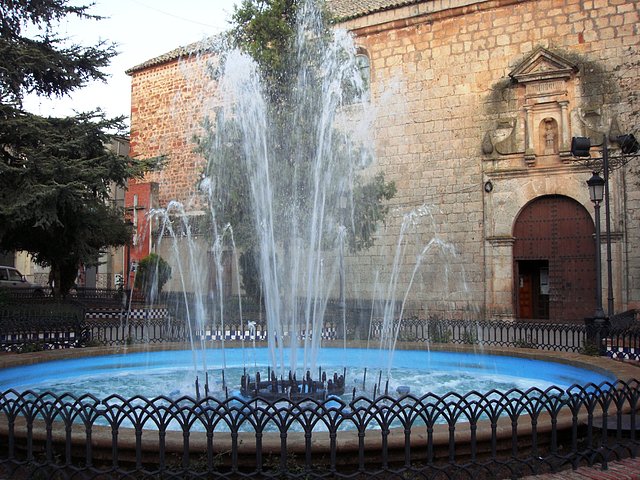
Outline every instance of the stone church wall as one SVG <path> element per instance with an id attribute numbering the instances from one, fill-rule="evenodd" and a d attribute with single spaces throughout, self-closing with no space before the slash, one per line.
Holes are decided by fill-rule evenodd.
<path id="1" fill-rule="evenodd" d="M 409 303 L 422 316 L 516 318 L 513 248 L 513 228 L 519 213 L 530 202 L 545 195 L 561 195 L 574 200 L 593 215 L 585 183 L 590 175 L 590 167 L 574 163 L 567 150 L 571 137 L 635 132 L 637 123 L 639 1 L 616 0 L 492 0 L 488 1 L 438 0 L 386 10 L 343 22 L 370 59 L 372 102 L 379 113 L 375 128 L 375 145 L 378 161 L 372 170 L 381 170 L 398 186 L 389 217 L 372 248 L 346 259 L 348 298 L 370 298 L 376 295 L 372 279 L 389 272 L 403 219 L 411 225 L 406 234 L 405 269 L 399 280 L 398 301 L 413 280 Z M 193 136 L 201 131 L 201 121 L 215 102 L 215 86 L 205 69 L 210 58 L 203 56 L 169 61 L 133 71 L 131 154 L 144 157 L 167 155 L 168 164 L 161 173 L 148 175 L 147 180 L 159 183 L 161 206 L 171 199 L 187 200 L 192 195 L 205 159 L 193 152 Z M 611 194 L 615 300 L 617 311 L 640 306 L 640 193 L 629 165 L 611 174 Z M 416 257 L 423 252 L 421 267 L 413 271 Z"/>
<path id="2" fill-rule="evenodd" d="M 633 132 L 638 123 L 628 115 L 631 105 L 625 95 L 638 88 L 637 80 L 623 90 L 619 80 L 625 65 L 632 65 L 628 55 L 638 44 L 638 2 L 606 1 L 537 0 L 472 2 L 426 2 L 347 21 L 342 25 L 355 33 L 357 43 L 370 55 L 373 99 L 381 99 L 389 85 L 401 85 L 394 102 L 402 102 L 406 115 L 382 117 L 376 135 L 380 166 L 399 188 L 393 205 L 402 212 L 422 203 L 436 207 L 440 237 L 456 245 L 458 260 L 466 267 L 467 292 L 451 296 L 454 302 L 434 302 L 424 308 L 448 317 L 447 309 L 463 306 L 468 298 L 469 315 L 486 308 L 486 316 L 514 318 L 513 225 L 518 214 L 528 202 L 544 195 L 561 195 L 573 198 L 593 214 L 585 183 L 591 174 L 588 168 L 574 164 L 567 151 L 571 136 L 597 137 L 603 133 Z M 616 304 L 618 311 L 637 304 L 639 297 L 637 243 L 637 189 L 624 169 L 612 174 L 611 182 Z M 567 73 L 559 92 L 524 93 L 532 72 L 515 81 L 509 75 L 541 47 L 575 66 L 575 71 Z M 561 124 L 555 152 L 548 154 L 540 150 L 537 122 L 546 117 Z M 397 237 L 389 227 L 379 244 L 392 245 Z M 541 80 L 528 85 L 546 87 L 553 82 Z M 482 140 L 489 134 L 490 144 L 486 152 Z M 491 181 L 491 193 L 482 190 L 486 181 Z M 630 67 L 637 79 L 637 65 Z"/>

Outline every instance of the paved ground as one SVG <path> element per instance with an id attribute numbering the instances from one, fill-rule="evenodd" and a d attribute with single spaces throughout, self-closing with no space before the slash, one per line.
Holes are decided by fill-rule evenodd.
<path id="1" fill-rule="evenodd" d="M 602 470 L 601 466 L 589 467 L 582 467 L 574 471 L 570 470 L 552 474 L 525 477 L 523 480 L 640 480 L 640 458 L 629 459 L 608 463 L 608 470 Z"/>
<path id="2" fill-rule="evenodd" d="M 599 465 L 592 467 L 582 467 L 574 471 L 568 470 L 557 473 L 526 477 L 522 480 L 640 480 L 640 457 L 632 459 L 632 458 L 609 463 L 607 470 L 603 470 Z M 640 362 L 632 361 L 626 363 L 635 367 L 640 367 Z"/>

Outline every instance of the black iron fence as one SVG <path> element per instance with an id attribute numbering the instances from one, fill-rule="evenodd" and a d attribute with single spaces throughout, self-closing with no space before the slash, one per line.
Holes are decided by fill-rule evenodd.
<path id="1" fill-rule="evenodd" d="M 600 463 L 638 454 L 639 442 L 635 432 L 640 399 L 640 384 L 634 380 L 579 387 L 461 393 L 418 397 L 403 395 L 303 401 L 229 398 L 125 398 L 115 395 L 106 398 L 11 390 L 0 393 L 0 478 L 227 478 L 399 478 L 459 479 L 512 478 Z M 58 304 L 40 300 L 29 305 L 7 304 L 0 307 L 0 344 L 2 348 L 29 352 L 34 349 L 79 347 L 92 344 L 115 345 L 125 343 L 183 341 L 191 338 L 263 340 L 267 334 L 259 307 L 249 311 L 249 319 L 201 327 L 183 317 L 181 311 L 168 305 L 149 307 L 83 303 L 76 298 L 72 303 Z M 626 312 L 603 325 L 572 325 L 494 321 L 472 321 L 408 318 L 388 325 L 359 308 L 351 317 L 348 311 L 333 308 L 334 315 L 321 334 L 332 340 L 364 329 L 373 342 L 390 331 L 401 341 L 530 348 L 568 352 L 603 353 L 626 358 L 638 358 L 640 333 L 636 312 Z M 339 318 L 346 318 L 349 326 L 340 326 Z"/>
<path id="2" fill-rule="evenodd" d="M 197 478 L 406 478 L 457 479 L 514 478 L 598 463 L 605 467 L 610 461 L 638 454 L 639 441 L 635 433 L 640 392 L 638 381 L 557 389 L 479 393 L 393 397 L 295 401 L 284 399 L 278 401 L 204 398 L 199 401 L 186 397 L 174 400 L 162 397 L 156 399 L 59 395 L 8 390 L 0 395 L 0 475 L 4 478 L 159 478 L 170 479 Z"/>
<path id="3" fill-rule="evenodd" d="M 84 306 L 73 303 L 62 303 L 41 301 L 28 304 L 8 304 L 0 305 L 0 350 L 29 351 L 73 347 L 82 343 L 87 339 Z"/>
<path id="4" fill-rule="evenodd" d="M 145 303 L 144 297 L 138 292 L 125 289 L 117 289 L 74 287 L 68 292 L 63 301 L 81 304 L 85 306 L 94 307 L 99 306 L 117 308 L 121 307 L 126 308 L 130 305 L 140 305 Z M 38 287 L 38 289 L 4 289 L 0 290 L 0 302 L 4 303 L 13 304 L 19 303 L 24 304 L 47 302 L 51 303 L 52 292 L 49 287 Z"/>
<path id="5" fill-rule="evenodd" d="M 84 289 L 63 303 L 58 303 L 46 298 L 31 298 L 28 303 L 22 300 L 0 304 L 0 350 L 21 350 L 34 348 L 34 341 L 40 348 L 59 348 L 90 345 L 120 345 L 132 343 L 154 343 L 199 340 L 227 340 L 264 341 L 267 337 L 265 316 L 260 307 L 249 302 L 243 304 L 241 317 L 237 300 L 230 302 L 221 310 L 213 305 L 206 306 L 208 320 L 202 324 L 198 317 L 198 309 L 171 295 L 164 297 L 164 303 L 153 306 L 145 305 L 126 291 Z M 385 324 L 382 319 L 376 318 L 369 309 L 353 304 L 344 309 L 330 303 L 327 309 L 321 335 L 327 340 L 354 340 L 377 342 L 385 333 L 400 341 L 452 344 L 475 344 L 492 347 L 511 347 L 607 355 L 620 359 L 640 360 L 640 324 L 637 311 L 630 311 L 614 316 L 601 326 L 588 321 L 583 324 L 567 324 L 548 322 L 489 320 L 451 320 L 432 318 L 426 319 L 413 316 Z M 298 336 L 303 337 L 309 333 L 299 329 Z M 225 318 L 224 323 L 216 318 L 222 314 Z"/>
<path id="6" fill-rule="evenodd" d="M 578 352 L 583 350 L 587 343 L 587 329 L 586 325 L 507 321 L 495 320 L 453 320 L 406 318 L 399 325 L 394 322 L 391 326 L 393 330 L 397 330 L 397 336 L 400 341 L 415 341 L 432 343 L 480 345 L 504 347 L 531 348 L 549 350 Z M 383 321 L 374 321 L 372 325 L 372 331 L 375 338 L 379 337 L 384 329 Z"/>

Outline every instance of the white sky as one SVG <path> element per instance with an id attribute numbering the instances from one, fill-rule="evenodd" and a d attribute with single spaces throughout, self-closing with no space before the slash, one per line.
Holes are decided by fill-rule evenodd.
<path id="1" fill-rule="evenodd" d="M 79 19 L 70 16 L 59 25 L 59 35 L 81 45 L 94 45 L 102 39 L 117 43 L 120 54 L 112 59 L 110 66 L 105 70 L 110 76 L 107 83 L 94 82 L 68 96 L 53 99 L 31 96 L 25 99 L 24 107 L 31 112 L 45 116 L 65 116 L 80 112 L 93 110 L 99 107 L 110 117 L 121 115 L 130 116 L 130 96 L 131 78 L 123 72 L 134 66 L 179 47 L 202 39 L 227 29 L 234 5 L 241 0 L 93 0 L 95 4 L 88 12 L 108 18 L 98 21 Z M 70 2 L 74 4 L 90 4 L 88 0 Z"/>

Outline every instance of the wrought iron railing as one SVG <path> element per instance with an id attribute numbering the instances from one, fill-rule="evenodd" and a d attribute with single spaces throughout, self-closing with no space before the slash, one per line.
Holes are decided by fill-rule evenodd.
<path id="1" fill-rule="evenodd" d="M 49 349 L 65 348 L 77 346 L 86 340 L 84 308 L 80 305 L 73 303 L 34 302 L 29 304 L 7 304 L 0 306 L 0 350 L 29 351 Z"/>
<path id="2" fill-rule="evenodd" d="M 90 288 L 86 287 L 73 287 L 64 297 L 65 301 L 74 301 L 82 304 L 88 307 L 94 307 L 99 305 L 116 307 L 123 306 L 144 304 L 145 298 L 140 292 L 127 289 Z M 52 296 L 52 291 L 50 287 L 46 286 L 38 286 L 40 287 L 29 289 L 2 289 L 0 299 L 9 303 L 35 303 L 50 300 Z"/>
<path id="3" fill-rule="evenodd" d="M 487 346 L 530 348 L 558 351 L 568 351 L 579 352 L 585 347 L 586 339 L 586 326 L 577 324 L 565 324 L 522 322 L 491 320 L 452 320 L 405 318 L 400 324 L 398 335 L 398 340 L 415 341 L 429 343 L 462 344 L 477 344 Z M 377 338 L 382 334 L 383 322 L 377 319 L 372 325 L 373 336 Z M 392 327 L 397 329 L 397 322 Z"/>
<path id="4" fill-rule="evenodd" d="M 636 380 L 595 386 L 519 391 L 413 396 L 293 401 L 289 399 L 273 400 L 165 398 L 79 397 L 67 394 L 8 391 L 0 394 L 0 478 L 360 478 L 512 478 L 609 461 L 638 453 L 637 414 L 640 404 L 640 386 Z M 196 327 L 163 306 L 148 308 L 87 308 L 84 303 L 50 304 L 42 301 L 29 305 L 5 305 L 0 308 L 0 346 L 25 352 L 37 348 L 77 347 L 94 343 L 117 345 L 125 343 L 183 341 L 193 336 L 209 340 L 266 339 L 265 323 L 259 321 L 252 325 L 230 322 L 224 329 L 219 326 Z M 594 326 L 496 321 L 471 321 L 406 318 L 392 326 L 400 341 L 516 347 L 575 352 L 594 348 L 593 354 L 606 350 L 611 355 L 638 359 L 640 333 L 636 312 L 627 312 L 594 330 Z M 331 323 L 322 332 L 329 339 L 339 339 L 346 329 Z M 375 340 L 382 334 L 383 323 L 374 318 L 369 328 Z"/>
<path id="5" fill-rule="evenodd" d="M 419 478 L 458 479 L 515 478 L 584 465 L 603 464 L 622 457 L 638 455 L 639 442 L 636 433 L 640 388 L 637 381 L 539 390 L 437 395 L 366 398 L 320 401 L 216 399 L 124 398 L 116 396 L 101 399 L 88 395 L 81 397 L 9 390 L 0 395 L 0 477 L 5 478 L 380 478 Z"/>
<path id="6" fill-rule="evenodd" d="M 167 309 L 142 307 L 142 308 L 121 309 L 97 308 L 88 309 L 85 314 L 85 324 L 88 343 L 106 345 L 110 346 L 136 343 L 155 343 L 185 341 L 189 339 L 186 323 L 170 316 Z"/>
<path id="7" fill-rule="evenodd" d="M 147 342 L 154 343 L 197 340 L 260 341 L 267 339 L 266 320 L 258 308 L 248 309 L 240 322 L 238 309 L 231 304 L 224 310 L 228 315 L 224 324 L 211 320 L 202 325 L 179 308 L 168 305 L 145 306 L 137 303 L 124 304 L 117 291 L 96 291 L 62 303 L 56 303 L 48 299 L 35 299 L 29 303 L 13 303 L 0 306 L 0 350 L 23 350 L 26 345 L 37 341 L 42 348 L 58 348 L 97 344 L 112 345 Z M 387 329 L 397 340 L 435 344 L 476 344 L 491 347 L 531 348 L 545 350 L 599 354 L 607 354 L 619 359 L 640 360 L 640 326 L 636 311 L 625 312 L 612 318 L 605 325 L 526 322 L 494 320 L 455 320 L 407 318 L 386 327 L 380 318 L 370 318 L 370 311 L 353 306 L 343 313 L 337 313 L 340 309 L 330 306 L 321 335 L 328 340 L 354 339 L 376 342 Z M 307 333 L 300 329 L 296 334 L 303 338 Z M 103 297 L 97 301 L 86 301 L 94 297 Z M 342 326 L 343 315 L 348 324 Z"/>

